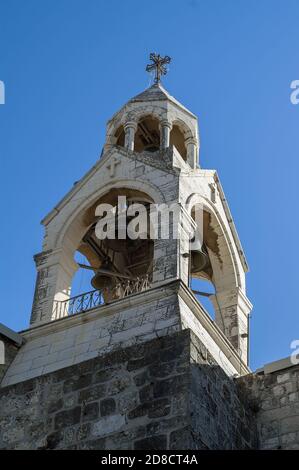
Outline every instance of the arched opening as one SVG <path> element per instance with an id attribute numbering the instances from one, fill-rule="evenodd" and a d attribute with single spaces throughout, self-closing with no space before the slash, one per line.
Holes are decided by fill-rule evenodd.
<path id="1" fill-rule="evenodd" d="M 97 189 L 91 186 L 83 198 L 78 198 L 77 207 L 72 211 L 63 207 L 59 217 L 54 221 L 53 230 L 50 225 L 53 219 L 47 225 L 51 238 L 45 240 L 44 251 L 47 252 L 48 266 L 40 271 L 37 280 L 37 288 L 42 286 L 45 296 L 41 299 L 35 299 L 32 316 L 32 322 L 43 320 L 55 320 L 69 315 L 76 311 L 71 307 L 74 303 L 71 297 L 72 285 L 78 270 L 78 265 L 75 259 L 76 251 L 82 252 L 84 240 L 86 234 L 98 218 L 95 213 L 96 208 L 100 202 L 105 202 L 115 204 L 118 196 L 125 195 L 128 199 L 133 198 L 139 201 L 158 204 L 165 202 L 164 195 L 158 187 L 148 182 L 134 179 L 125 179 L 117 182 L 111 181 L 104 186 Z M 137 281 L 138 275 L 146 274 L 150 280 L 153 275 L 153 249 L 149 241 L 149 247 L 145 251 L 139 247 L 139 254 L 143 250 L 143 257 L 140 264 L 134 261 L 135 246 L 130 251 L 129 256 L 124 259 L 129 266 L 123 266 L 132 270 L 136 277 L 133 291 L 138 292 L 150 288 L 151 284 L 145 285 Z M 102 260 L 96 257 L 92 260 L 89 256 L 85 256 L 91 268 L 87 271 L 97 271 Z M 44 289 L 43 278 L 45 271 L 49 280 L 49 289 Z M 81 296 L 82 305 L 85 311 L 85 296 Z M 136 237 L 136 246 L 139 242 L 138 236 Z M 79 292 L 74 287 L 73 294 Z M 133 293 L 130 285 L 129 294 Z M 93 261 L 100 263 L 94 266 Z M 89 303 L 87 309 L 91 308 Z M 130 262 L 130 257 L 134 259 Z M 83 311 L 80 306 L 79 311 Z"/>
<path id="2" fill-rule="evenodd" d="M 85 223 L 88 227 L 78 245 L 75 255 L 75 259 L 79 267 L 72 281 L 71 297 L 90 291 L 95 290 L 100 292 L 101 298 L 97 297 L 97 302 L 106 303 L 121 298 L 131 293 L 136 293 L 146 289 L 152 280 L 154 244 L 150 238 L 149 215 L 149 208 L 152 201 L 147 195 L 137 190 L 125 189 L 113 189 L 103 196 L 85 212 L 84 217 Z M 97 210 L 102 207 L 101 211 Z"/>
<path id="3" fill-rule="evenodd" d="M 215 320 L 215 312 L 214 307 L 210 299 L 211 296 L 215 294 L 215 288 L 212 282 L 208 280 L 201 279 L 196 277 L 192 277 L 191 280 L 190 287 L 194 294 L 213 320 Z"/>
<path id="4" fill-rule="evenodd" d="M 115 136 L 115 144 L 119 146 L 124 147 L 125 143 L 125 136 L 124 127 L 122 126 L 120 126 L 115 133 L 114 138 Z"/>
<path id="5" fill-rule="evenodd" d="M 207 211 L 203 209 L 202 216 L 202 233 L 198 235 L 195 235 L 195 241 L 198 236 L 198 244 L 191 245 L 189 260 L 189 286 L 197 298 L 207 311 L 213 320 L 215 320 L 215 313 L 213 305 L 210 299 L 215 293 L 215 288 L 213 280 L 213 273 L 212 262 L 209 253 L 214 252 L 218 249 L 217 244 L 217 240 L 211 226 L 211 214 Z M 192 219 L 195 219 L 195 206 L 191 212 Z"/>
<path id="6" fill-rule="evenodd" d="M 74 275 L 72 281 L 71 292 L 70 297 L 74 297 L 83 293 L 83 292 L 87 292 L 93 289 L 91 285 L 91 280 L 95 273 L 91 270 L 80 268 L 80 264 L 91 265 L 89 261 L 80 251 L 76 251 L 74 255 L 74 259 L 77 264 L 78 262 L 79 268 Z"/>
<path id="7" fill-rule="evenodd" d="M 184 160 L 186 161 L 187 157 L 187 151 L 185 143 L 185 138 L 184 133 L 183 133 L 178 125 L 174 124 L 171 130 L 170 135 L 170 145 L 174 145 Z"/>
<path id="8" fill-rule="evenodd" d="M 139 152 L 145 151 L 152 152 L 160 150 L 160 138 L 159 121 L 155 118 L 151 116 L 146 116 L 148 117 L 144 117 L 139 121 L 135 135 L 134 151 Z"/>

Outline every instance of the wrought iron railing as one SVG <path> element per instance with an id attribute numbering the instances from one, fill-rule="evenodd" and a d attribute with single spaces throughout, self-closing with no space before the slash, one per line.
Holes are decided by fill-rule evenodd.
<path id="1" fill-rule="evenodd" d="M 89 310 L 114 301 L 119 300 L 133 294 L 139 293 L 149 289 L 151 285 L 148 274 L 147 276 L 138 278 L 135 280 L 129 280 L 124 283 L 120 283 L 111 288 L 106 288 L 99 290 L 95 290 L 84 293 L 62 301 L 54 301 L 53 310 L 53 318 L 57 319 L 78 313 L 84 312 Z"/>
<path id="2" fill-rule="evenodd" d="M 58 319 L 70 315 L 86 311 L 104 304 L 105 303 L 103 297 L 102 292 L 98 290 L 94 290 L 89 292 L 78 295 L 66 300 L 62 301 L 54 301 L 53 310 L 53 315 L 54 319 Z"/>
<path id="3" fill-rule="evenodd" d="M 138 277 L 134 280 L 129 280 L 123 283 L 120 283 L 115 286 L 112 290 L 115 295 L 119 297 L 117 298 L 122 298 L 132 294 L 138 293 L 149 289 L 151 286 L 150 277 L 147 275 L 143 277 Z"/>

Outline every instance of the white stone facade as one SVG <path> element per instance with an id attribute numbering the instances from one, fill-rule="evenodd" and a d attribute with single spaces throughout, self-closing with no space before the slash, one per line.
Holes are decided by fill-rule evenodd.
<path id="1" fill-rule="evenodd" d="M 108 122 L 105 144 L 101 158 L 44 219 L 45 233 L 42 252 L 35 256 L 37 271 L 37 278 L 30 329 L 23 334 L 27 342 L 21 350 L 5 376 L 4 385 L 49 372 L 105 352 L 115 345 L 129 344 L 182 328 L 192 328 L 229 375 L 246 373 L 248 341 L 248 316 L 252 307 L 246 296 L 245 276 L 248 266 L 216 171 L 200 169 L 198 163 L 199 137 L 196 117 L 173 98 L 160 85 L 156 85 L 131 100 Z M 184 234 L 177 240 L 167 240 L 159 239 L 154 241 L 152 293 L 159 291 L 159 298 L 153 303 L 141 305 L 151 296 L 150 292 L 138 294 L 102 307 L 88 313 L 57 320 L 53 308 L 54 302 L 68 299 L 71 294 L 72 279 L 78 267 L 73 256 L 94 218 L 95 206 L 107 194 L 134 190 L 156 204 L 181 203 L 183 217 L 191 217 L 191 207 L 201 206 L 208 217 L 207 233 L 210 240 L 207 247 L 210 264 L 211 281 L 216 289 L 212 299 L 215 309 L 215 323 L 198 324 L 196 318 L 196 303 L 176 296 L 169 299 L 158 289 L 176 281 L 188 287 L 189 277 L 189 257 L 183 256 L 189 248 L 188 234 Z M 135 145 L 139 122 L 144 115 L 159 121 L 160 149 L 154 152 L 136 150 Z M 235 353 L 242 367 L 230 364 Z M 177 135 L 170 133 L 175 127 Z M 172 142 L 177 142 L 180 152 Z M 124 311 L 118 311 L 125 304 Z"/>

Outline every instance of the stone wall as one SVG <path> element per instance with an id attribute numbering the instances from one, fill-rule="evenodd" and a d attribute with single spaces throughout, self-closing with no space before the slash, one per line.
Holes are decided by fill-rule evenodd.
<path id="1" fill-rule="evenodd" d="M 269 373 L 251 374 L 238 379 L 239 387 L 244 399 L 248 402 L 248 406 L 255 410 L 258 429 L 259 449 L 294 449 L 299 450 L 299 365 Z"/>
<path id="2" fill-rule="evenodd" d="M 150 339 L 172 333 L 179 329 L 179 307 L 177 297 L 174 293 L 176 287 L 172 289 L 160 289 L 152 290 L 129 297 L 108 305 L 101 306 L 90 311 L 75 315 L 23 332 L 25 342 L 3 379 L 1 386 L 5 386 L 70 366 L 107 353 L 111 351 L 135 344 L 139 344 Z"/>
<path id="3" fill-rule="evenodd" d="M 22 332 L 24 343 L 6 373 L 1 383 L 1 387 L 11 385 L 25 380 L 43 375 L 132 345 L 138 345 L 157 337 L 165 336 L 184 329 L 191 329 L 198 337 L 228 376 L 250 372 L 245 364 L 241 362 L 235 350 L 189 290 L 179 281 L 174 281 L 163 285 L 87 311 L 60 319 Z"/>
<path id="4" fill-rule="evenodd" d="M 191 380 L 190 401 L 191 425 L 191 449 L 219 449 L 232 450 L 257 448 L 257 434 L 254 414 L 245 398 L 244 402 L 239 396 L 234 379 L 228 378 L 224 371 L 216 362 L 208 350 L 195 335 L 191 332 L 190 365 Z"/>
<path id="5" fill-rule="evenodd" d="M 46 227 L 43 245 L 43 251 L 35 256 L 37 271 L 37 278 L 31 320 L 31 325 L 36 325 L 57 319 L 53 309 L 53 300 L 65 300 L 71 289 L 72 280 L 78 266 L 74 261 L 73 256 L 87 230 L 89 222 L 86 226 L 86 217 L 90 217 L 90 211 L 94 212 L 93 204 L 114 188 L 128 188 L 145 193 L 157 203 L 172 202 L 178 200 L 179 184 L 179 172 L 174 168 L 170 168 L 165 159 L 155 160 L 151 154 L 145 160 L 136 153 L 132 154 L 125 149 L 113 146 L 95 165 L 72 189 L 67 195 L 44 221 Z M 154 264 L 153 281 L 157 282 L 175 277 L 178 271 L 177 264 L 177 252 L 169 247 L 176 245 L 176 240 L 164 240 L 160 239 L 157 246 L 158 254 L 154 254 Z M 113 176 L 111 176 L 110 165 L 112 160 L 117 162 L 117 167 Z M 167 154 L 174 151 L 168 150 Z M 77 215 L 74 219 L 74 211 Z"/>
<path id="6" fill-rule="evenodd" d="M 142 449 L 245 448 L 254 446 L 255 433 L 251 418 L 237 396 L 235 384 L 214 361 L 203 345 L 189 330 L 154 339 L 142 344 L 120 349 L 102 356 L 17 384 L 0 389 L 0 447 L 8 449 Z"/>

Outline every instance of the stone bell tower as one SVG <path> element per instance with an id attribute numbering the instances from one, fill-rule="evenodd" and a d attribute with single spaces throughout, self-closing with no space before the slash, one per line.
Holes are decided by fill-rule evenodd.
<path id="1" fill-rule="evenodd" d="M 35 256 L 37 271 L 37 283 L 30 325 L 35 326 L 57 319 L 57 315 L 67 315 L 67 309 L 62 312 L 59 303 L 68 301 L 71 295 L 72 278 L 78 267 L 73 255 L 77 249 L 86 256 L 92 266 L 99 268 L 107 257 L 113 270 L 122 274 L 124 281 L 126 273 L 133 277 L 149 275 L 153 287 L 180 279 L 187 288 L 190 283 L 190 276 L 210 280 L 216 290 L 211 297 L 215 310 L 215 323 L 232 345 L 243 362 L 247 365 L 248 319 L 251 305 L 246 296 L 245 279 L 247 264 L 225 196 L 216 171 L 202 169 L 197 161 L 200 145 L 197 118 L 167 92 L 157 79 L 155 84 L 132 99 L 109 120 L 107 125 L 106 140 L 101 158 L 94 167 L 90 170 L 42 221 L 46 231 L 43 244 L 43 251 Z M 118 196 L 125 196 L 130 202 L 164 204 L 180 203 L 182 209 L 181 217 L 192 218 L 192 212 L 199 204 L 203 211 L 203 245 L 208 261 L 202 270 L 191 267 L 193 256 L 188 257 L 188 236 L 181 235 L 181 240 L 159 240 L 131 243 L 131 255 L 126 267 L 116 245 L 124 244 L 123 239 L 98 244 L 95 238 L 94 229 L 96 220 L 95 209 L 102 202 L 116 204 Z"/>
<path id="2" fill-rule="evenodd" d="M 151 57 L 156 75 L 155 84 L 128 101 L 107 123 L 106 138 L 101 157 L 95 164 L 42 221 L 45 231 L 42 251 L 35 256 L 37 279 L 29 330 L 22 332 L 25 343 L 8 369 L 2 383 L 6 386 L 43 377 L 69 377 L 63 388 L 64 393 L 77 393 L 69 420 L 75 428 L 85 422 L 83 415 L 86 403 L 93 402 L 95 420 L 91 419 L 92 439 L 112 438 L 115 432 L 130 431 L 137 443 L 134 448 L 151 448 L 150 438 L 134 426 L 134 419 L 144 417 L 143 426 L 151 427 L 154 419 L 174 411 L 179 399 L 191 403 L 179 388 L 180 378 L 171 376 L 174 360 L 183 360 L 182 351 L 191 350 L 192 362 L 221 370 L 225 377 L 234 377 L 248 373 L 248 317 L 252 307 L 246 295 L 245 280 L 247 264 L 227 202 L 216 171 L 201 168 L 199 161 L 200 142 L 197 117 L 169 94 L 160 83 L 167 61 L 154 53 Z M 180 224 L 180 237 L 140 237 L 136 239 L 122 238 L 99 240 L 96 235 L 96 226 L 102 215 L 98 211 L 100 204 L 108 204 L 119 211 L 118 201 L 121 196 L 127 201 L 122 210 L 126 213 L 133 203 L 142 204 L 147 210 L 153 205 L 162 208 L 157 218 L 159 231 L 168 225 L 172 235 Z M 210 297 L 215 311 L 214 320 L 205 310 L 192 286 L 193 279 L 209 280 L 215 291 Z M 90 269 L 94 274 L 90 291 L 76 296 L 72 295 L 72 280 L 77 269 Z M 104 362 L 113 365 L 111 384 L 100 389 L 98 383 L 106 380 L 90 372 L 104 367 Z M 169 436 L 179 428 L 177 423 L 173 430 L 169 428 L 162 440 L 164 448 L 183 448 L 183 440 L 172 445 Z M 169 398 L 162 380 L 168 370 L 173 397 Z M 174 204 L 179 208 L 179 218 L 166 217 L 167 208 Z M 60 413 L 69 413 L 64 410 L 55 415 L 55 432 L 68 425 L 59 421 Z M 78 251 L 87 259 L 86 265 L 76 263 L 74 255 Z M 202 213 L 202 226 L 200 232 L 194 214 L 198 208 Z M 131 448 L 119 438 L 109 448 Z M 118 404 L 114 397 L 116 387 L 118 394 L 125 393 Z M 190 245 L 190 231 L 200 244 Z M 189 390 L 190 382 L 183 381 L 182 386 Z M 193 409 L 199 406 L 195 395 Z M 143 385 L 143 394 L 135 388 Z M 67 446 L 64 440 L 56 446 Z M 118 374 L 118 382 L 112 379 Z M 192 341 L 186 339 L 191 333 Z"/>

